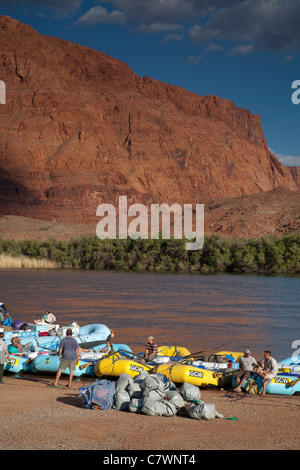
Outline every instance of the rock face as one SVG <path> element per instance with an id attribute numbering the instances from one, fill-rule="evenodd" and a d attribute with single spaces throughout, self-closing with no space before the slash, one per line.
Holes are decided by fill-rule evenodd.
<path id="1" fill-rule="evenodd" d="M 291 173 L 297 188 L 298 192 L 300 192 L 300 167 L 289 167 L 289 169 Z"/>
<path id="2" fill-rule="evenodd" d="M 259 116 L 238 108 L 231 101 L 212 96 L 203 97 L 147 77 L 139 77 L 124 63 L 100 52 L 66 41 L 40 35 L 30 27 L 8 17 L 0 16 L 0 79 L 6 83 L 6 105 L 0 105 L 0 215 L 15 215 L 61 223 L 86 224 L 96 222 L 96 209 L 101 202 L 117 205 L 119 195 L 128 195 L 128 203 L 139 202 L 148 206 L 152 203 L 167 203 L 194 204 L 267 192 L 283 187 L 290 196 L 290 192 L 299 190 L 299 167 L 291 170 L 283 166 L 269 150 L 262 129 Z"/>

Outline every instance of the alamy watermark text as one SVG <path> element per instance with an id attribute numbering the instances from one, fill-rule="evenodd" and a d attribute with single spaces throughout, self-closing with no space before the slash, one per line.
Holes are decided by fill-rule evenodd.
<path id="1" fill-rule="evenodd" d="M 118 239 L 125 239 L 129 236 L 132 239 L 148 239 L 150 234 L 152 239 L 171 239 L 171 212 L 173 215 L 173 239 L 183 239 L 184 236 L 189 241 L 185 243 L 186 250 L 198 250 L 202 248 L 204 243 L 204 204 L 196 204 L 194 210 L 192 204 L 184 204 L 183 211 L 180 204 L 174 204 L 170 206 L 167 204 L 151 204 L 150 214 L 145 205 L 137 203 L 128 207 L 127 196 L 119 196 L 119 211 L 111 204 L 102 204 L 97 207 L 96 216 L 102 217 L 96 228 L 96 233 L 99 239 Z M 193 214 L 195 214 L 195 221 L 193 221 Z"/>

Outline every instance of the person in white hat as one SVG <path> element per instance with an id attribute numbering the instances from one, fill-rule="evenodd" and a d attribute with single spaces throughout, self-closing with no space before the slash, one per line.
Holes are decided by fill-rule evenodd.
<path id="1" fill-rule="evenodd" d="M 251 356 L 251 353 L 249 349 L 245 349 L 244 354 L 240 359 L 239 363 L 240 369 L 236 375 L 237 386 L 235 389 L 236 392 L 240 392 L 241 390 L 242 385 L 250 378 L 254 368 L 258 366 L 257 362 L 255 358 Z"/>
<path id="2" fill-rule="evenodd" d="M 17 350 L 19 354 L 25 352 L 35 352 L 35 347 L 32 342 L 28 342 L 27 344 L 22 344 L 19 335 L 16 333 L 15 332 L 12 336 L 11 341 L 11 346 Z M 10 346 L 8 348 L 10 351 Z"/>

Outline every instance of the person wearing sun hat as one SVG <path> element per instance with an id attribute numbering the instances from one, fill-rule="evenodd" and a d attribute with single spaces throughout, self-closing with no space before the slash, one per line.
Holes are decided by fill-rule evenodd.
<path id="1" fill-rule="evenodd" d="M 149 336 L 148 339 L 145 350 L 145 359 L 148 360 L 155 355 L 157 355 L 158 351 L 158 347 L 153 336 Z"/>
<path id="2" fill-rule="evenodd" d="M 244 384 L 246 380 L 250 378 L 252 373 L 254 369 L 258 364 L 255 358 L 251 356 L 251 352 L 249 349 L 245 349 L 244 354 L 240 359 L 239 363 L 240 369 L 236 375 L 237 386 L 235 389 L 236 392 L 240 392 L 241 390 L 242 385 Z"/>

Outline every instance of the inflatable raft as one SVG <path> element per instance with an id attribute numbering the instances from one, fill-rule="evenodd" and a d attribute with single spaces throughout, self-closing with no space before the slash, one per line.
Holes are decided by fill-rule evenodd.
<path id="1" fill-rule="evenodd" d="M 295 355 L 291 357 L 290 357 L 279 362 L 280 370 L 280 371 L 285 373 L 300 374 L 300 355 Z"/>
<path id="2" fill-rule="evenodd" d="M 159 347 L 158 348 L 158 356 L 168 357 L 171 358 L 180 359 L 187 356 L 190 356 L 191 353 L 184 347 L 178 346 L 161 346 Z"/>
<path id="3" fill-rule="evenodd" d="M 25 371 L 30 371 L 30 361 L 31 363 L 30 355 L 25 355 L 11 354 L 9 355 L 9 359 L 8 361 L 6 357 L 6 361 L 4 365 L 4 370 L 13 373 L 19 373 Z"/>
<path id="4" fill-rule="evenodd" d="M 144 360 L 144 353 L 139 353 L 138 355 L 134 355 L 131 350 L 128 352 L 121 351 L 117 354 L 112 355 L 97 362 L 95 366 L 95 374 L 97 377 L 104 376 L 110 376 L 119 377 L 124 372 L 133 377 L 143 371 L 147 371 L 149 372 L 154 371 L 158 364 L 168 363 L 172 361 L 177 361 L 190 354 L 190 353 L 185 347 L 175 346 L 160 346 L 158 349 L 158 353 L 156 358 L 150 362 Z"/>
<path id="5" fill-rule="evenodd" d="M 54 374 L 58 371 L 60 362 L 58 355 L 50 355 L 48 356 L 40 355 L 34 359 L 31 364 L 30 372 L 37 374 Z M 76 366 L 74 373 L 74 377 L 79 377 L 83 375 L 87 375 L 94 376 L 93 368 L 93 364 L 90 362 L 79 360 Z M 62 371 L 63 374 L 69 374 L 69 370 L 68 368 Z"/>
<path id="6" fill-rule="evenodd" d="M 283 373 L 278 373 L 276 377 L 267 385 L 266 389 L 266 393 L 270 394 L 289 395 L 300 394 L 300 375 Z M 242 387 L 243 390 L 253 394 L 261 394 L 263 390 L 262 378 L 254 373 L 252 377 L 246 381 Z M 236 388 L 237 384 L 235 377 L 232 377 L 232 384 L 233 388 Z"/>
<path id="7" fill-rule="evenodd" d="M 96 377 L 105 376 L 110 376 L 119 377 L 123 372 L 128 374 L 132 377 L 134 377 L 143 371 L 151 372 L 155 366 L 154 364 L 149 364 L 144 361 L 137 356 L 129 355 L 123 352 L 117 352 L 105 358 L 101 359 L 95 364 L 94 368 L 94 372 Z"/>
<path id="8" fill-rule="evenodd" d="M 217 387 L 221 387 L 231 382 L 232 376 L 238 371 L 227 368 L 225 371 L 217 370 L 213 370 L 192 364 L 175 363 L 173 364 L 163 364 L 156 367 L 156 372 L 164 374 L 169 380 L 175 383 L 182 384 L 185 382 L 195 385 L 201 388 Z"/>
<path id="9" fill-rule="evenodd" d="M 216 351 L 215 355 L 223 356 L 227 358 L 227 360 L 232 362 L 236 362 L 238 363 L 240 359 L 244 354 L 243 352 L 222 351 L 221 351 L 217 352 Z"/>
<path id="10" fill-rule="evenodd" d="M 195 366 L 200 367 L 207 369 L 217 371 L 226 371 L 230 369 L 239 369 L 239 362 L 226 363 L 210 362 L 203 361 L 199 360 L 200 361 L 194 361 L 191 363 Z"/>
<path id="11" fill-rule="evenodd" d="M 122 373 L 126 373 L 133 377 L 143 371 L 163 373 L 170 381 L 177 383 L 182 383 L 187 382 L 203 388 L 212 387 L 220 387 L 231 383 L 232 376 L 236 373 L 238 367 L 232 368 L 228 368 L 228 364 L 219 364 L 215 365 L 215 363 L 201 364 L 196 361 L 193 362 L 193 358 L 185 359 L 184 358 L 191 355 L 189 351 L 183 347 L 171 346 L 162 346 L 158 348 L 158 356 L 151 362 L 145 362 L 142 354 L 135 356 L 124 353 L 118 353 L 102 359 L 95 364 L 94 372 L 97 377 L 104 376 L 112 376 L 119 377 Z M 217 354 L 226 356 L 229 353 L 231 360 L 238 358 L 244 353 L 233 353 L 228 351 L 224 351 Z"/>
<path id="12" fill-rule="evenodd" d="M 222 387 L 231 383 L 232 377 L 236 374 L 240 364 L 236 361 L 244 354 L 240 352 L 221 351 L 212 355 L 212 357 L 218 356 L 222 356 L 226 357 L 228 362 L 224 363 L 209 362 L 200 360 L 195 362 L 193 359 L 180 360 L 176 362 L 171 362 L 157 366 L 156 371 L 165 375 L 170 381 L 181 384 L 181 383 L 188 382 L 201 388 L 216 387 Z"/>
<path id="13" fill-rule="evenodd" d="M 73 337 L 79 344 L 84 343 L 99 342 L 104 342 L 109 335 L 111 331 L 105 325 L 99 324 L 90 324 L 80 328 L 79 334 L 75 332 L 73 333 Z M 18 334 L 23 345 L 28 344 L 30 341 L 36 349 L 42 350 L 44 349 L 57 350 L 60 342 L 63 336 L 56 335 L 46 336 L 39 336 L 39 337 L 30 335 L 25 331 Z M 10 345 L 13 332 L 6 332 L 10 334 L 5 340 L 8 345 Z"/>
<path id="14" fill-rule="evenodd" d="M 17 334 L 20 338 L 22 344 L 26 344 L 29 342 L 37 343 L 43 345 L 54 344 L 60 341 L 66 334 L 67 329 L 70 327 L 73 333 L 73 337 L 79 342 L 98 341 L 105 341 L 111 332 L 107 326 L 102 324 L 91 324 L 85 325 L 81 327 L 73 327 L 72 329 L 71 325 L 59 329 L 50 335 L 43 336 L 41 333 L 46 333 L 47 335 L 48 331 L 28 330 L 23 331 L 19 330 L 13 331 L 4 331 L 4 339 L 8 345 L 11 341 L 13 334 Z"/>
<path id="15" fill-rule="evenodd" d="M 100 359 L 110 357 L 106 354 L 99 351 L 106 345 L 104 343 L 95 348 L 94 348 L 89 352 L 82 353 L 76 366 L 76 370 L 74 372 L 74 376 L 77 377 L 84 375 L 94 376 L 95 374 L 94 370 L 95 364 Z M 36 374 L 41 373 L 52 374 L 57 372 L 60 364 L 59 357 L 60 356 L 51 354 L 52 355 L 39 355 L 31 361 L 30 370 L 31 372 Z M 126 350 L 131 353 L 131 349 L 127 345 L 123 344 L 113 344 L 114 351 L 122 350 Z M 64 370 L 61 373 L 69 375 L 69 370 L 68 368 Z"/>

